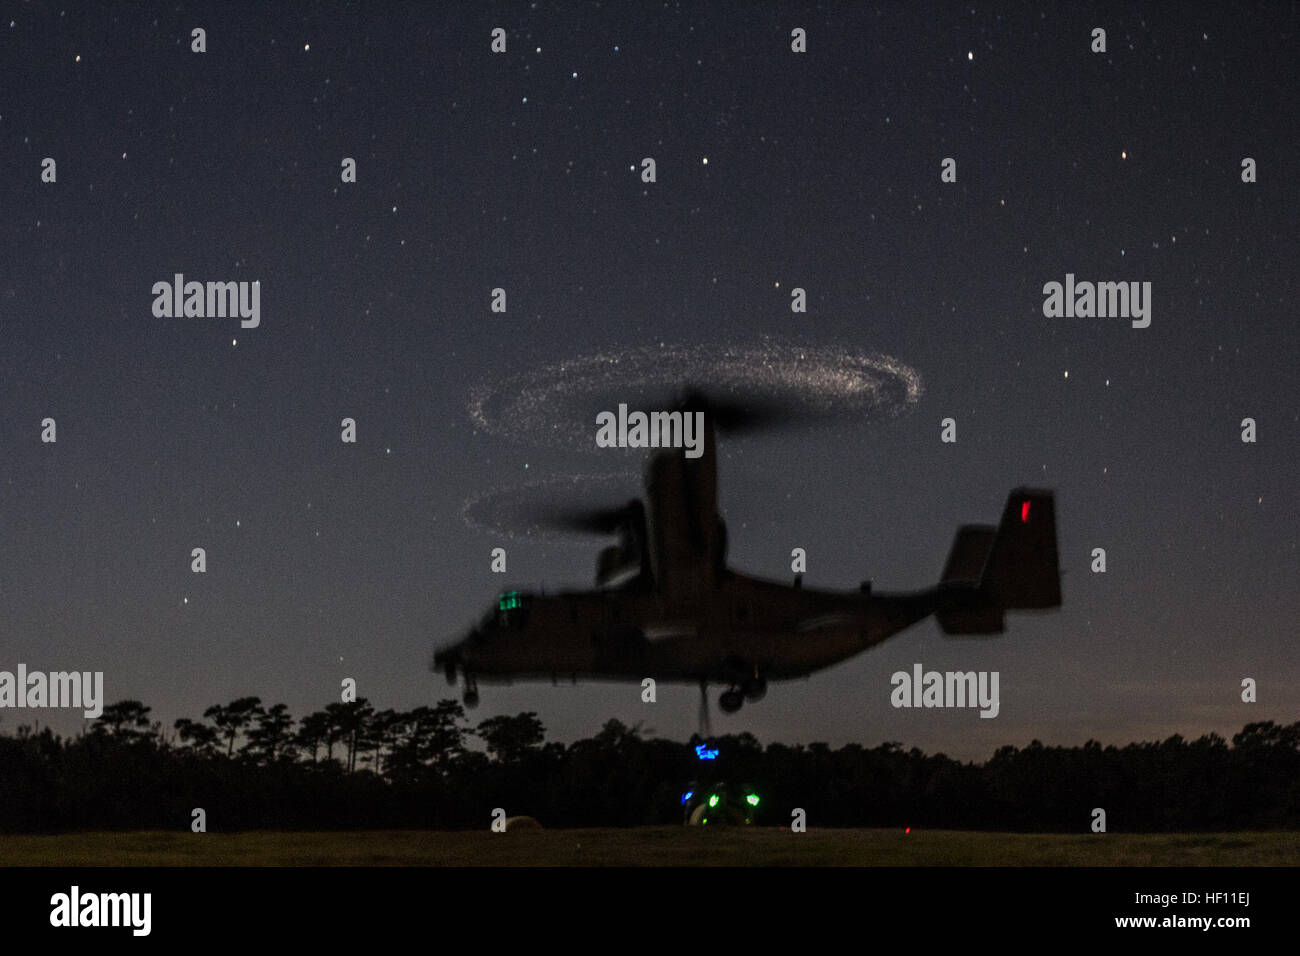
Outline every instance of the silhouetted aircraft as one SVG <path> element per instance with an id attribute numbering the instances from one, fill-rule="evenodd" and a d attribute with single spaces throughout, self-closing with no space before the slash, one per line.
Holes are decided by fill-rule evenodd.
<path id="1" fill-rule="evenodd" d="M 548 516 L 552 524 L 618 536 L 618 543 L 599 552 L 595 591 L 548 593 L 503 592 L 466 638 L 435 653 L 434 664 L 454 685 L 458 672 L 464 676 L 464 703 L 477 705 L 479 682 L 570 678 L 699 683 L 703 708 L 709 683 L 727 685 L 718 702 L 728 714 L 764 696 L 768 681 L 801 678 L 854 656 L 932 614 L 945 634 L 957 636 L 1001 634 L 1007 610 L 1058 608 L 1061 598 L 1053 494 L 1045 490 L 1018 489 L 1010 493 L 999 525 L 967 525 L 959 528 L 939 584 L 910 593 L 873 593 L 870 581 L 850 592 L 803 588 L 800 575 L 789 583 L 754 578 L 726 567 L 727 531 L 717 511 L 715 432 L 754 423 L 761 416 L 692 395 L 679 406 L 682 413 L 705 412 L 705 442 L 700 457 L 687 458 L 679 447 L 655 451 L 646 468 L 644 498 L 615 509 Z"/>

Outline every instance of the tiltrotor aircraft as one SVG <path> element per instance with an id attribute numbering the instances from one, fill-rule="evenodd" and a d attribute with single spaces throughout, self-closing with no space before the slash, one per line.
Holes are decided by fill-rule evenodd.
<path id="1" fill-rule="evenodd" d="M 800 575 L 786 583 L 751 577 L 726 566 L 727 532 L 717 510 L 715 425 L 727 429 L 736 411 L 692 395 L 681 404 L 682 413 L 705 410 L 705 439 L 700 457 L 687 458 L 679 447 L 655 451 L 646 466 L 644 498 L 612 510 L 563 516 L 559 524 L 617 536 L 618 543 L 599 552 L 595 590 L 548 593 L 503 592 L 466 638 L 435 653 L 434 664 L 454 684 L 459 672 L 464 678 L 464 704 L 478 704 L 478 680 L 495 683 L 558 678 L 699 683 L 704 706 L 709 683 L 726 685 L 718 704 L 729 714 L 764 696 L 768 682 L 805 677 L 864 651 L 933 614 L 945 635 L 1001 634 L 1006 611 L 1058 608 L 1061 596 L 1053 495 L 1049 490 L 1016 489 L 1010 493 L 999 524 L 959 527 L 939 584 L 911 593 L 873 593 L 869 581 L 853 592 L 803 588 Z"/>

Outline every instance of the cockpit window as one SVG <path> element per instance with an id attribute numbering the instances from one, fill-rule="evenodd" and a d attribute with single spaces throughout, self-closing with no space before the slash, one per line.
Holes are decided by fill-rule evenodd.
<path id="1" fill-rule="evenodd" d="M 530 599 L 516 591 L 502 593 L 498 599 L 496 613 L 496 623 L 499 628 L 512 629 L 521 629 L 526 621 Z"/>

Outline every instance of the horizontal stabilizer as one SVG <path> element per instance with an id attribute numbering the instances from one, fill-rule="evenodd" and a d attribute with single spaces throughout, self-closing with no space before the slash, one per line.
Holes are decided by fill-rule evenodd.
<path id="1" fill-rule="evenodd" d="M 995 526 L 987 525 L 966 525 L 959 528 L 942 575 L 943 582 L 960 581 L 980 582 L 997 530 Z"/>
<path id="2" fill-rule="evenodd" d="M 987 600 L 977 600 L 957 609 L 942 610 L 936 613 L 936 619 L 943 633 L 950 636 L 961 635 L 986 635 L 1003 633 L 1005 629 L 1004 612 L 1002 608 Z"/>

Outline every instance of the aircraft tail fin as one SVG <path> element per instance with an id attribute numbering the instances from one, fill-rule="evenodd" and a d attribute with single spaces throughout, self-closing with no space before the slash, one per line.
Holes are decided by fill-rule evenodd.
<path id="1" fill-rule="evenodd" d="M 1061 605 L 1060 576 L 1052 492 L 1021 488 L 1010 493 L 1000 524 L 996 528 L 986 525 L 969 525 L 959 528 L 943 574 L 943 584 L 968 584 L 972 589 L 968 595 L 936 613 L 936 618 L 945 635 L 1000 634 L 1004 629 L 1004 614 L 1007 609 L 1046 609 Z"/>
<path id="2" fill-rule="evenodd" d="M 1010 494 L 980 581 L 981 587 L 1004 609 L 1042 609 L 1061 606 L 1060 574 L 1053 495 L 1050 491 L 1020 488 Z"/>

